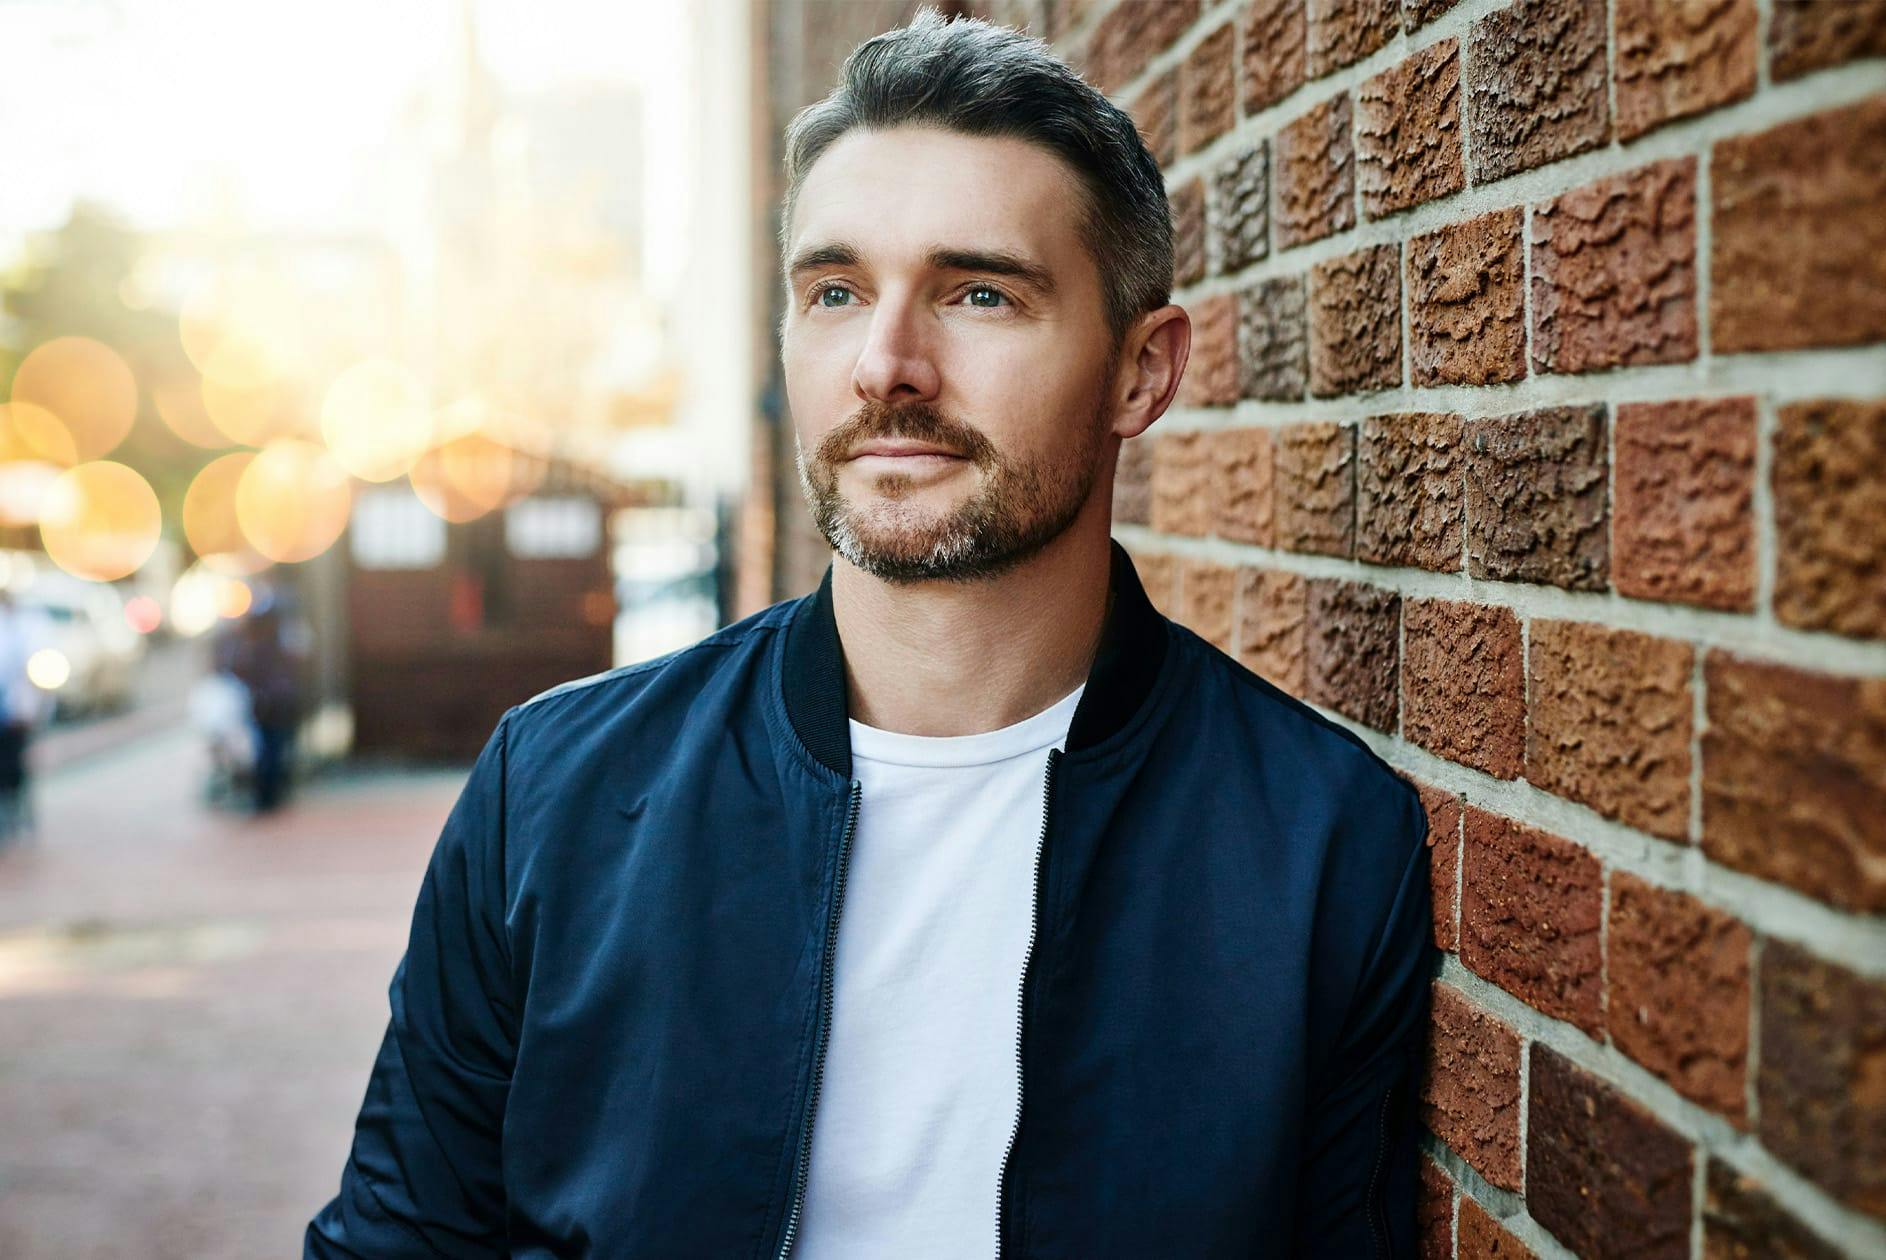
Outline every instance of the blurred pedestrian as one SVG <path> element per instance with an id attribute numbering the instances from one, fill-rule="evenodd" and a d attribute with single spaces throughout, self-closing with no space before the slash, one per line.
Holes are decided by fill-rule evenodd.
<path id="1" fill-rule="evenodd" d="M 303 711 L 302 667 L 307 654 L 306 630 L 278 592 L 265 589 L 219 652 L 217 665 L 247 688 L 254 749 L 252 775 L 254 812 L 267 813 L 281 806 L 287 792 L 295 734 Z"/>
<path id="2" fill-rule="evenodd" d="M 27 749 L 33 731 L 50 716 L 53 707 L 51 694 L 31 680 L 27 667 L 32 655 L 50 642 L 50 625 L 41 611 L 18 603 L 9 589 L 0 586 L 0 844 L 31 826 Z"/>

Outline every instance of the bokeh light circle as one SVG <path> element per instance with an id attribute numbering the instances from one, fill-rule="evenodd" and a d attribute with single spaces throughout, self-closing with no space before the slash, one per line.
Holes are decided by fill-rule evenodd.
<path id="1" fill-rule="evenodd" d="M 237 489 L 241 476 L 255 459 L 254 452 L 234 452 L 211 461 L 197 472 L 186 491 L 181 511 L 184 536 L 205 567 L 229 576 L 252 576 L 273 562 L 255 549 L 245 536 L 237 515 Z"/>
<path id="2" fill-rule="evenodd" d="M 409 472 L 431 444 L 434 424 L 420 382 L 408 369 L 389 359 L 369 359 L 347 369 L 331 384 L 322 409 L 321 431 L 331 453 L 344 469 L 365 480 L 382 483 Z"/>
<path id="3" fill-rule="evenodd" d="M 121 463 L 94 460 L 63 471 L 46 489 L 39 513 L 40 538 L 49 557 L 56 565 L 77 577 L 102 581 L 114 580 L 136 571 L 155 550 L 162 524 L 157 495 L 141 474 Z"/>
<path id="4" fill-rule="evenodd" d="M 258 451 L 237 479 L 235 509 L 241 532 L 253 549 L 271 560 L 291 564 L 315 557 L 332 545 L 346 526 L 353 497 L 347 471 L 321 446 L 298 438 L 280 438 Z"/>
<path id="5" fill-rule="evenodd" d="M 78 459 L 96 459 L 116 447 L 130 431 L 136 417 L 138 397 L 136 380 L 123 358 L 110 348 L 88 337 L 59 337 L 35 347 L 19 364 L 12 384 L 11 401 L 39 406 L 57 416 L 73 439 Z"/>

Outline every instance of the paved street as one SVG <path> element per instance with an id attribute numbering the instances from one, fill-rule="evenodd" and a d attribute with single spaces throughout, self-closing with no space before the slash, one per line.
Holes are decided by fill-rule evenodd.
<path id="1" fill-rule="evenodd" d="M 0 852 L 0 1256 L 10 1260 L 251 1260 L 297 1254 L 304 1221 L 333 1191 L 386 1012 L 385 997 L 422 869 L 464 772 L 337 775 L 304 789 L 282 816 L 261 820 L 207 809 L 200 800 L 206 762 L 191 733 L 172 723 L 87 747 L 44 773 L 37 794 L 40 837 Z"/>

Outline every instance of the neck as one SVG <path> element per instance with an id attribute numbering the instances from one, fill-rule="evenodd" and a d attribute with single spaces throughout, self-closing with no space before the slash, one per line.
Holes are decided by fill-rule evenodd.
<path id="1" fill-rule="evenodd" d="M 851 717 L 874 727 L 913 735 L 954 736 L 995 730 L 1035 715 L 1070 693 L 1088 677 L 1108 608 L 1110 560 L 1106 513 L 1099 514 L 1098 526 L 1083 516 L 1030 559 L 999 575 L 970 582 L 930 581 L 895 585 L 865 573 L 840 557 L 834 559 L 832 591 L 834 616 L 844 653 Z"/>

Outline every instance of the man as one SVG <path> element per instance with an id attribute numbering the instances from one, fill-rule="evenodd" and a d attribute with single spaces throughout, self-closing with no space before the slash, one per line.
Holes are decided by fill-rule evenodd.
<path id="1" fill-rule="evenodd" d="M 309 1228 L 309 1256 L 1030 1257 L 1413 1256 L 1415 1152 L 1412 1108 L 1431 958 L 1425 817 L 1414 791 L 1358 739 L 1155 612 L 1108 528 L 1115 457 L 1171 404 L 1190 348 L 1186 312 L 1170 304 L 1171 229 L 1160 172 L 1128 120 L 1035 40 L 931 13 L 857 48 L 835 93 L 800 116 L 788 134 L 783 360 L 807 500 L 837 555 L 815 594 L 771 607 L 670 656 L 555 688 L 505 713 L 445 828 L 425 882 L 341 1192 Z"/>

